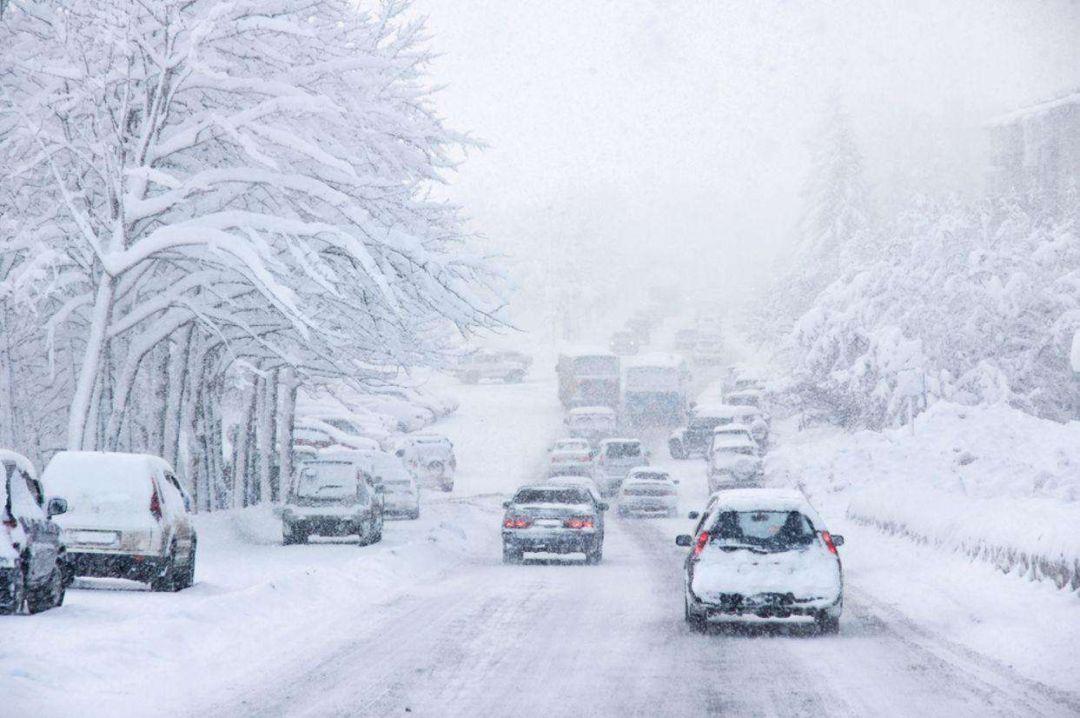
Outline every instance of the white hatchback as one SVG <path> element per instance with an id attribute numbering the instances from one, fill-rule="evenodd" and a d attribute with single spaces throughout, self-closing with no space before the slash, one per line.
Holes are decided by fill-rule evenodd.
<path id="1" fill-rule="evenodd" d="M 618 501 L 618 514 L 622 516 L 637 515 L 674 517 L 677 511 L 678 499 L 677 481 L 666 472 L 648 467 L 636 467 L 630 471 L 619 490 Z"/>
<path id="2" fill-rule="evenodd" d="M 694 534 L 677 536 L 676 544 L 691 548 L 684 564 L 685 619 L 695 630 L 703 630 L 708 620 L 749 616 L 767 619 L 811 618 L 823 633 L 837 633 L 843 604 L 843 575 L 838 549 L 844 537 L 830 534 L 821 518 L 799 491 L 768 489 L 720 491 L 712 496 Z"/>

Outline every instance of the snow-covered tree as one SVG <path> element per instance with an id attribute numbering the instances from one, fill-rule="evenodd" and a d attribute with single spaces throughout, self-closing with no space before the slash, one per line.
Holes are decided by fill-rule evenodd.
<path id="1" fill-rule="evenodd" d="M 247 368 L 263 382 L 285 368 L 301 376 L 362 378 L 382 367 L 438 361 L 441 324 L 463 331 L 494 323 L 500 302 L 490 266 L 467 252 L 458 208 L 430 198 L 430 188 L 451 165 L 449 152 L 468 139 L 447 129 L 432 108 L 422 74 L 428 58 L 420 23 L 403 20 L 407 2 L 385 2 L 368 11 L 347 0 L 191 1 L 69 3 L 57 1 L 13 4 L 0 28 L 0 182 L 15 187 L 12 220 L 34 244 L 33 258 L 19 255 L 11 285 L 25 290 L 12 300 L 33 303 L 46 330 L 41 340 L 49 357 L 67 351 L 72 364 L 67 439 L 69 448 L 118 447 L 150 449 L 172 460 L 188 455 L 193 472 L 213 473 L 212 457 L 201 456 L 198 440 L 221 443 L 214 398 L 223 395 L 225 373 Z M 0 235 L 0 252 L 15 258 L 16 236 Z"/>

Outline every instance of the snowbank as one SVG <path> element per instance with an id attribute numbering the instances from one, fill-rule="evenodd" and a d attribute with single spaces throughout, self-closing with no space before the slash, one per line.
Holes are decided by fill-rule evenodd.
<path id="1" fill-rule="evenodd" d="M 1002 406 L 969 407 L 939 402 L 916 420 L 915 427 L 880 432 L 843 433 L 824 429 L 790 435 L 770 457 L 769 468 L 774 480 L 799 485 L 815 496 L 833 495 L 854 520 L 995 563 L 1004 571 L 1019 571 L 1034 579 L 1051 579 L 1060 587 L 1080 589 L 1080 481 L 1080 423 L 1057 424 Z"/>

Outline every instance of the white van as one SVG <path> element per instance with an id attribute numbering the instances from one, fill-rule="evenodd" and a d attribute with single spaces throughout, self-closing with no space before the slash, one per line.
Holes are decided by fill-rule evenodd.
<path id="1" fill-rule="evenodd" d="M 197 538 L 189 516 L 190 499 L 179 483 L 170 465 L 161 458 L 143 454 L 95 452 L 60 452 L 50 461 L 41 478 L 47 494 L 66 499 L 69 511 L 57 517 L 70 562 L 76 576 L 124 578 L 147 582 L 153 591 L 177 591 L 193 585 Z"/>

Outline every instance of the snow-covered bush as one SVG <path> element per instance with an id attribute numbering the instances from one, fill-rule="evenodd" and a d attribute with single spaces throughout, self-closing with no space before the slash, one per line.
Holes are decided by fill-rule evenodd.
<path id="1" fill-rule="evenodd" d="M 1080 236 L 1073 220 L 1045 221 L 1014 201 L 988 200 L 972 206 L 954 202 L 922 207 L 896 224 L 889 253 L 880 260 L 849 273 L 829 286 L 793 328 L 786 353 L 793 369 L 795 391 L 803 405 L 828 407 L 832 420 L 851 426 L 879 427 L 904 421 L 909 412 L 942 398 L 965 403 L 1007 403 L 1059 421 L 1076 415 L 1077 392 L 1068 358 L 1072 337 L 1080 322 Z"/>

